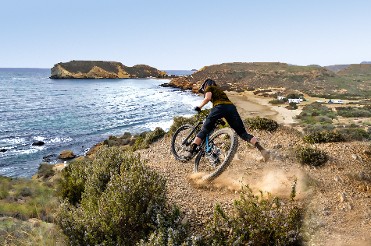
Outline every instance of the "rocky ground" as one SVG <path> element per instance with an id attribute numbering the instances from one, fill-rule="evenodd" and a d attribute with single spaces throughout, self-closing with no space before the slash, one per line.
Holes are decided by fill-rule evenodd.
<path id="1" fill-rule="evenodd" d="M 296 131 L 289 127 L 281 127 L 275 133 L 259 132 L 253 132 L 272 153 L 271 161 L 264 163 L 259 152 L 240 139 L 238 151 L 230 167 L 218 178 L 211 185 L 200 182 L 200 175 L 193 174 L 193 161 L 182 163 L 175 160 L 170 151 L 170 136 L 165 137 L 147 149 L 138 151 L 143 159 L 147 161 L 149 165 L 166 177 L 169 197 L 170 201 L 179 205 L 182 211 L 186 213 L 187 219 L 195 224 L 195 231 L 203 227 L 208 219 L 212 216 L 214 205 L 220 204 L 227 209 L 232 208 L 234 200 L 239 198 L 239 191 L 243 185 L 249 185 L 256 193 L 260 190 L 269 192 L 276 196 L 289 197 L 292 185 L 297 178 L 297 199 L 305 206 L 304 229 L 303 234 L 307 241 L 307 245 L 371 245 L 371 175 L 370 142 L 335 143 L 321 144 L 317 146 L 328 153 L 330 160 L 323 166 L 315 168 L 299 164 L 295 157 L 295 147 L 304 144 Z"/>

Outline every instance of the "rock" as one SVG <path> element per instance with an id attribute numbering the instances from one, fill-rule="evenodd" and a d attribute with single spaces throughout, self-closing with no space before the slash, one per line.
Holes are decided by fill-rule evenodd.
<path id="1" fill-rule="evenodd" d="M 274 146 L 273 149 L 281 149 L 283 146 L 280 144 L 278 144 Z"/>
<path id="2" fill-rule="evenodd" d="M 342 182 L 342 178 L 338 175 L 334 177 L 334 181 L 338 182 Z"/>
<path id="3" fill-rule="evenodd" d="M 43 157 L 43 161 L 46 162 L 51 162 L 56 160 L 57 158 L 57 154 L 50 154 L 48 155 Z"/>
<path id="4" fill-rule="evenodd" d="M 59 154 L 58 158 L 63 160 L 67 160 L 75 158 L 77 156 L 72 152 L 74 151 L 69 150 L 65 150 L 63 151 Z"/>
<path id="5" fill-rule="evenodd" d="M 40 141 L 36 141 L 32 143 L 32 146 L 43 146 L 45 143 L 46 142 Z"/>
<path id="6" fill-rule="evenodd" d="M 347 193 L 343 192 L 339 194 L 340 198 L 340 202 L 345 202 L 347 200 L 346 195 L 346 194 Z"/>
<path id="7" fill-rule="evenodd" d="M 3 153 L 7 151 L 7 149 L 0 149 L 0 153 Z"/>

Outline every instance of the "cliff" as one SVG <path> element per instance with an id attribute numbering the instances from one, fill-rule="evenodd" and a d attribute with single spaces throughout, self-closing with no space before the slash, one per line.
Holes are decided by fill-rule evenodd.
<path id="1" fill-rule="evenodd" d="M 112 79 L 135 78 L 143 78 L 152 77 L 161 78 L 166 76 L 166 73 L 155 68 L 145 65 L 137 65 L 132 67 L 128 67 L 119 62 L 99 61 L 74 61 L 76 60 L 68 62 L 55 64 L 51 71 L 50 79 Z"/>

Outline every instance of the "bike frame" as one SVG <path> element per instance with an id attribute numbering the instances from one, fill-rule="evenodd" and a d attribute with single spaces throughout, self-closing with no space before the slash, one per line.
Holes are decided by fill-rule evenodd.
<path id="1" fill-rule="evenodd" d="M 208 153 L 211 151 L 212 147 L 212 146 L 209 145 L 209 135 L 211 134 L 207 134 L 206 138 L 205 139 L 205 152 Z"/>

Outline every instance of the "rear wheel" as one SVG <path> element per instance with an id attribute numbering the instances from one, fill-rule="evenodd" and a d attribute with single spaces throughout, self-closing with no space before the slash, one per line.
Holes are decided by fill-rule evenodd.
<path id="1" fill-rule="evenodd" d="M 234 131 L 230 128 L 224 128 L 214 132 L 210 137 L 209 142 L 209 146 L 211 146 L 211 149 L 209 153 L 206 153 L 204 149 L 199 152 L 195 160 L 194 172 L 203 172 L 204 174 L 202 179 L 207 181 L 211 181 L 219 176 L 228 166 L 232 160 L 237 150 L 238 144 L 238 138 Z"/>
<path id="2" fill-rule="evenodd" d="M 189 160 L 184 157 L 184 154 L 188 152 L 193 141 L 196 136 L 197 132 L 198 131 L 193 131 L 193 126 L 188 124 L 186 124 L 177 129 L 172 138 L 171 145 L 171 151 L 174 156 L 177 160 L 185 162 Z M 190 157 L 193 158 L 194 156 Z"/>

